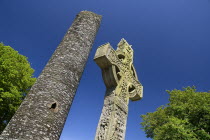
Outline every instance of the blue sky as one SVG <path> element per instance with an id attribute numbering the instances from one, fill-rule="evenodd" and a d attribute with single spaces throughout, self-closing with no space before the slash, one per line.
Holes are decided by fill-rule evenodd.
<path id="1" fill-rule="evenodd" d="M 164 90 L 181 89 L 183 87 L 195 85 L 199 91 L 209 91 L 210 75 L 210 0 L 113 0 L 115 1 L 108 0 L 104 1 L 100 0 L 38 0 L 34 1 L 30 0 L 0 0 L 0 42 L 10 46 L 27 57 L 35 71 L 34 76 L 38 77 L 43 68 L 62 39 L 65 33 L 72 23 L 77 13 L 83 10 L 87 10 L 92 11 L 103 16 L 102 23 L 98 33 L 91 52 L 69 115 L 62 133 L 61 140 L 93 140 L 95 135 L 97 124 L 102 110 L 105 88 L 99 67 L 94 63 L 93 58 L 96 51 L 97 47 L 109 41 L 115 49 L 117 44 L 121 38 L 125 38 L 132 46 L 134 50 L 134 64 L 140 81 L 144 87 L 144 98 L 140 101 L 134 102 L 130 102 L 126 134 L 126 140 L 148 140 L 140 127 L 141 120 L 140 115 L 148 112 L 152 112 L 161 105 L 168 103 L 168 95 Z"/>

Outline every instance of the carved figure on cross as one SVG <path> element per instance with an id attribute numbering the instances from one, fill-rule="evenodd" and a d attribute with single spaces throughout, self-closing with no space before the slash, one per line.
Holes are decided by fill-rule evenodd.
<path id="1" fill-rule="evenodd" d="M 127 120 L 129 98 L 133 101 L 140 100 L 143 96 L 143 87 L 139 81 L 133 64 L 133 50 L 130 46 L 125 39 L 121 39 L 119 43 L 116 52 L 109 43 L 103 45 L 98 48 L 95 55 L 94 59 L 97 64 L 101 69 L 104 82 L 106 86 L 106 92 L 101 116 L 98 125 L 96 133 L 95 140 L 124 140 Z"/>

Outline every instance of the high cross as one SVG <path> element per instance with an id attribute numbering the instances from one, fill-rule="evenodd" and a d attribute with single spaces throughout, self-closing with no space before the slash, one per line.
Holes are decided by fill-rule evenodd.
<path id="1" fill-rule="evenodd" d="M 106 86 L 106 92 L 101 116 L 98 125 L 96 133 L 95 140 L 124 140 L 127 120 L 129 99 L 133 101 L 136 101 L 141 99 L 143 95 L 143 87 L 139 81 L 133 64 L 133 50 L 126 40 L 122 39 L 119 43 L 116 52 L 109 43 L 103 45 L 98 48 L 95 55 L 94 59 L 97 64 L 101 69 L 104 82 Z"/>

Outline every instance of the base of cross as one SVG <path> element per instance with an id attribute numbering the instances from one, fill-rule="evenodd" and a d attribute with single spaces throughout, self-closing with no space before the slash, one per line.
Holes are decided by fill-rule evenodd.
<path id="1" fill-rule="evenodd" d="M 128 105 L 127 105 L 117 96 L 116 95 L 115 90 L 107 90 L 104 102 L 104 104 L 102 112 L 98 126 L 95 138 L 95 140 L 124 140 L 125 134 L 126 126 L 128 111 Z"/>

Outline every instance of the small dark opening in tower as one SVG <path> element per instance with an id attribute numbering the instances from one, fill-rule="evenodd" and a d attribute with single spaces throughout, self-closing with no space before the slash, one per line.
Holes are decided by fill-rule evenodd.
<path id="1" fill-rule="evenodd" d="M 119 54 L 118 57 L 121 61 L 125 59 L 125 56 L 121 54 Z"/>
<path id="2" fill-rule="evenodd" d="M 55 109 L 57 106 L 57 104 L 55 103 L 53 103 L 50 108 L 51 109 Z"/>
<path id="3" fill-rule="evenodd" d="M 128 90 L 129 92 L 133 92 L 135 89 L 136 88 L 132 85 L 130 85 Z"/>

